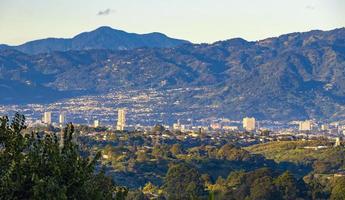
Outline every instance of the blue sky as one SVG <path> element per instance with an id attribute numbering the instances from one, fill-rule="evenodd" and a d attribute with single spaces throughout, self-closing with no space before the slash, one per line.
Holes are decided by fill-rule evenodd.
<path id="1" fill-rule="evenodd" d="M 185 39 L 198 43 L 205 42 L 212 42 L 237 37 L 241 37 L 248 40 L 257 40 L 292 32 L 306 31 L 314 29 L 328 30 L 336 28 L 345 27 L 345 0 L 0 0 L 0 44 L 20 44 L 26 41 L 49 37 L 71 37 L 81 32 L 92 30 L 105 25 L 130 32 L 142 33 L 155 32 L 161 32 L 173 37 Z"/>

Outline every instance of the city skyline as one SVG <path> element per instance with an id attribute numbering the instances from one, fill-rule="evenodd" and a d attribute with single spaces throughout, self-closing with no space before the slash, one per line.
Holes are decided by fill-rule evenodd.
<path id="1" fill-rule="evenodd" d="M 345 0 L 339 0 L 219 0 L 215 1 L 207 0 L 98 0 L 0 0 L 0 199 L 48 199 L 185 200 L 201 199 L 240 200 L 345 199 Z"/>

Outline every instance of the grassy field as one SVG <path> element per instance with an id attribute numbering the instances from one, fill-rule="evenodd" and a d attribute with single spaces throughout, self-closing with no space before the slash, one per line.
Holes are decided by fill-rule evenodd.
<path id="1" fill-rule="evenodd" d="M 262 144 L 255 145 L 244 148 L 254 154 L 260 154 L 264 155 L 267 159 L 272 159 L 277 162 L 292 162 L 298 164 L 312 164 L 316 161 L 331 162 L 331 163 L 335 162 L 337 163 L 345 161 L 345 148 L 339 147 L 335 148 L 330 144 L 324 141 L 280 141 L 278 142 L 273 142 Z M 321 146 L 326 144 L 329 148 L 316 150 L 314 149 L 305 149 L 305 147 L 317 146 Z"/>

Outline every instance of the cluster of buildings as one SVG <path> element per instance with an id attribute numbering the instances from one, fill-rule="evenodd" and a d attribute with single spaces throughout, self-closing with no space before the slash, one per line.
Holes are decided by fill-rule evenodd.
<path id="1" fill-rule="evenodd" d="M 345 126 L 343 126 L 338 123 L 323 124 L 319 124 L 311 120 L 308 120 L 304 121 L 300 121 L 299 124 L 298 128 L 299 132 L 306 133 L 311 132 L 315 133 L 328 134 L 332 135 L 341 134 L 345 135 Z"/>
<path id="2" fill-rule="evenodd" d="M 197 137 L 199 133 L 207 133 L 214 136 L 218 133 L 226 134 L 230 132 L 241 133 L 257 133 L 254 135 L 260 135 L 265 138 L 259 138 L 265 140 L 275 139 L 277 138 L 280 140 L 301 138 L 322 137 L 324 136 L 335 139 L 345 135 L 345 126 L 338 125 L 340 123 L 320 124 L 311 120 L 297 121 L 286 123 L 286 128 L 282 127 L 282 124 L 277 125 L 278 128 L 272 128 L 272 123 L 263 121 L 258 122 L 254 117 L 246 117 L 239 121 L 233 121 L 224 119 L 220 120 L 215 119 L 215 121 L 207 124 L 194 124 L 191 120 L 184 124 L 177 120 L 177 122 L 172 124 L 172 126 L 168 125 L 162 125 L 167 130 L 186 132 L 193 133 Z M 120 108 L 116 110 L 117 114 L 117 119 L 114 125 L 109 125 L 106 123 L 102 123 L 103 118 L 93 117 L 93 123 L 89 123 L 95 128 L 102 126 L 106 126 L 109 128 L 115 127 L 115 129 L 120 131 L 127 130 L 129 131 L 134 130 L 151 130 L 152 126 L 144 126 L 139 124 L 133 125 L 128 123 L 126 117 L 127 109 Z M 58 116 L 54 116 L 54 120 L 58 119 L 58 123 L 52 123 L 52 112 L 44 112 L 42 119 L 43 124 L 62 126 L 66 123 L 66 116 L 65 112 L 60 112 Z M 263 131 L 267 131 L 270 132 L 270 136 L 262 135 Z"/>
<path id="3" fill-rule="evenodd" d="M 178 130 L 183 132 L 186 131 L 197 130 L 202 129 L 203 131 L 214 130 L 236 131 L 240 130 L 238 126 L 223 125 L 219 123 L 212 123 L 209 127 L 207 126 L 195 126 L 183 124 L 182 125 L 178 119 L 177 123 L 174 123 L 172 127 L 170 129 L 170 126 L 166 125 L 165 128 L 167 129 Z M 134 127 L 131 126 L 126 125 L 126 109 L 122 108 L 121 108 L 117 110 L 117 115 L 116 130 L 122 131 L 126 129 L 130 129 Z M 257 127 L 256 119 L 252 117 L 251 118 L 247 117 L 243 119 L 243 128 L 242 130 L 250 132 L 256 131 Z M 55 125 L 57 124 L 52 122 L 52 112 L 48 111 L 43 113 L 42 119 L 42 123 L 46 124 L 47 125 Z M 58 118 L 58 125 L 61 126 L 65 124 L 66 120 L 66 116 L 65 112 L 60 112 Z M 93 127 L 96 128 L 101 126 L 101 122 L 100 119 L 95 119 L 93 122 Z M 141 128 L 137 126 L 136 126 L 135 128 Z"/>
<path id="4" fill-rule="evenodd" d="M 172 129 L 173 130 L 178 130 L 183 132 L 202 129 L 204 131 L 213 131 L 217 130 L 230 131 L 239 131 L 241 130 L 249 132 L 253 132 L 257 130 L 258 128 L 258 123 L 257 123 L 255 118 L 253 117 L 244 117 L 242 121 L 242 128 L 238 125 L 225 124 L 219 123 L 212 123 L 208 126 L 194 126 L 190 124 L 181 124 L 179 120 L 175 123 L 173 124 Z M 166 125 L 165 127 L 166 129 L 170 129 L 170 127 Z"/>
<path id="5" fill-rule="evenodd" d="M 118 115 L 116 127 L 116 130 L 120 130 L 121 131 L 125 130 L 126 124 L 126 111 L 124 108 L 120 108 L 119 110 L 118 108 Z M 52 112 L 48 111 L 46 112 L 44 112 L 41 122 L 47 125 L 53 125 L 52 118 Z M 59 118 L 58 124 L 60 127 L 64 125 L 66 121 L 66 116 L 64 112 L 60 112 L 58 120 Z M 99 118 L 93 121 L 93 127 L 97 128 L 98 127 L 101 125 Z"/>
<path id="6" fill-rule="evenodd" d="M 42 117 L 42 121 L 44 124 L 51 125 L 52 123 L 52 112 L 44 112 L 44 113 Z M 65 124 L 65 114 L 66 113 L 62 112 L 59 115 L 59 119 L 58 124 L 61 126 Z"/>

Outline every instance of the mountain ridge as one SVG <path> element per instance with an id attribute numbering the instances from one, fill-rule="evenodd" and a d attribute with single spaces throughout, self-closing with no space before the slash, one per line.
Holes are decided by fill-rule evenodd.
<path id="1" fill-rule="evenodd" d="M 45 53 L 36 55 L 29 55 L 12 50 L 0 50 L 0 79 L 15 80 L 22 83 L 30 81 L 32 86 L 37 85 L 63 92 L 81 91 L 90 94 L 108 92 L 114 90 L 127 90 L 152 88 L 163 91 L 167 89 L 182 88 L 204 88 L 204 93 L 192 93 L 171 98 L 181 103 L 179 110 L 191 107 L 212 107 L 212 111 L 205 113 L 201 110 L 198 115 L 211 116 L 223 116 L 239 119 L 244 116 L 254 116 L 260 119 L 306 119 L 310 118 L 323 119 L 345 119 L 345 28 L 329 31 L 286 34 L 279 37 L 252 42 L 237 38 L 208 44 L 186 44 L 172 48 L 138 48 L 130 50 L 115 51 L 111 50 L 89 50 Z"/>
<path id="2" fill-rule="evenodd" d="M 182 44 L 189 43 L 189 41 L 171 38 L 161 33 L 156 32 L 143 34 L 130 33 L 120 30 L 114 29 L 110 27 L 106 26 L 102 26 L 94 30 L 78 34 L 71 38 L 56 38 L 52 37 L 25 42 L 24 44 L 13 46 L 5 45 L 7 44 L 0 45 L 0 49 L 11 48 L 29 54 L 49 53 L 55 51 L 85 50 L 97 49 L 120 50 L 127 50 L 136 48 L 147 47 L 151 47 L 162 48 L 178 46 Z"/>

